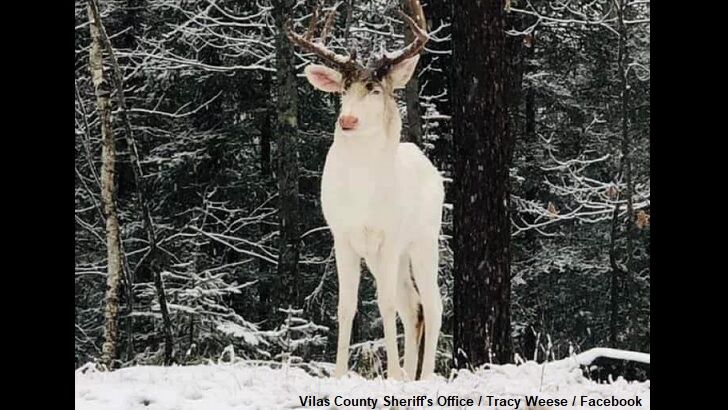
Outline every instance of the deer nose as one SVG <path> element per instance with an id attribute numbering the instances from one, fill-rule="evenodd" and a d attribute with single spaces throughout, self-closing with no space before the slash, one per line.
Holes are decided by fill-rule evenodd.
<path id="1" fill-rule="evenodd" d="M 345 130 L 351 130 L 355 128 L 358 122 L 358 118 L 354 116 L 348 115 L 343 115 L 339 117 L 339 123 L 342 129 Z"/>

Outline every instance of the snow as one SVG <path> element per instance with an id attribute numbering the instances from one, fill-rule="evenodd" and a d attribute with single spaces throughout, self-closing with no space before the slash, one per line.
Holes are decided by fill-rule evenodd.
<path id="1" fill-rule="evenodd" d="M 577 355 L 575 358 L 577 362 L 583 365 L 587 365 L 589 364 L 598 357 L 606 357 L 608 358 L 635 361 L 643 363 L 650 364 L 650 355 L 645 353 L 627 351 L 609 348 L 595 348 Z"/>
<path id="2" fill-rule="evenodd" d="M 544 364 L 529 362 L 518 365 L 489 366 L 472 372 L 465 370 L 451 374 L 449 378 L 438 376 L 431 380 L 412 382 L 397 382 L 380 379 L 366 380 L 353 373 L 342 379 L 312 376 L 300 368 L 289 367 L 277 368 L 244 361 L 191 366 L 158 367 L 154 366 L 129 367 L 111 372 L 101 372 L 88 365 L 78 369 L 75 375 L 75 409 L 80 410 L 103 409 L 208 410 L 306 408 L 342 408 L 345 400 L 362 400 L 369 403 L 365 408 L 390 408 L 385 401 L 385 396 L 393 396 L 399 400 L 415 400 L 419 395 L 431 400 L 433 405 L 411 405 L 407 408 L 454 408 L 521 409 L 550 408 L 527 406 L 526 396 L 567 401 L 569 405 L 550 407 L 579 409 L 596 408 L 594 400 L 617 400 L 638 399 L 642 405 L 609 406 L 610 409 L 650 409 L 650 382 L 628 382 L 619 377 L 611 383 L 599 384 L 584 377 L 577 363 L 587 363 L 599 356 L 635 358 L 649 362 L 649 354 L 616 351 L 612 349 L 594 349 L 569 358 Z M 307 396 L 314 396 L 321 406 L 301 405 Z M 331 370 L 332 364 L 321 364 L 322 368 Z M 468 399 L 472 400 L 472 405 L 465 404 Z"/>

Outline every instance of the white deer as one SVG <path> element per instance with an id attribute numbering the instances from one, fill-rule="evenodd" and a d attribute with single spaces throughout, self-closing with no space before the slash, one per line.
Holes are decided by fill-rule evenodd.
<path id="1" fill-rule="evenodd" d="M 419 1 L 411 1 L 417 22 L 401 13 L 415 34 L 414 41 L 401 51 L 376 59 L 365 68 L 356 61 L 355 52 L 348 56 L 337 55 L 318 42 L 312 42 L 309 35 L 301 36 L 288 28 L 289 38 L 296 44 L 318 55 L 337 69 L 311 64 L 304 69 L 307 79 L 316 88 L 325 92 L 341 94 L 341 108 L 334 134 L 334 140 L 328 152 L 322 176 L 321 197 L 323 213 L 333 235 L 339 284 L 338 307 L 338 340 L 335 376 L 340 377 L 347 373 L 351 328 L 357 305 L 362 257 L 376 280 L 378 304 L 382 318 L 387 358 L 387 377 L 396 380 L 415 378 L 420 343 L 424 343 L 421 378 L 426 379 L 434 373 L 436 347 L 441 326 L 442 304 L 438 283 L 438 242 L 444 197 L 443 180 L 438 171 L 417 146 L 411 143 L 400 143 L 401 121 L 393 90 L 403 88 L 413 74 L 421 51 L 428 38 L 424 29 L 424 18 Z M 405 332 L 404 375 L 400 364 L 397 340 L 396 312 L 403 323 Z"/>

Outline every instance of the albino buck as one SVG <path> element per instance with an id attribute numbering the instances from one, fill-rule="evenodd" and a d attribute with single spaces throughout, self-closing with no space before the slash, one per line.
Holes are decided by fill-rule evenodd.
<path id="1" fill-rule="evenodd" d="M 433 374 L 436 349 L 441 326 L 442 304 L 437 280 L 438 270 L 438 239 L 444 195 L 443 181 L 438 171 L 415 144 L 400 143 L 401 121 L 393 90 L 403 88 L 413 74 L 421 51 L 428 40 L 420 1 L 410 0 L 416 21 L 401 13 L 414 33 L 414 40 L 401 51 L 372 60 L 366 68 L 357 62 L 354 51 L 348 56 L 337 55 L 322 43 L 310 40 L 316 25 L 316 13 L 306 35 L 296 34 L 288 25 L 288 37 L 298 46 L 316 54 L 335 69 L 320 65 L 310 65 L 305 68 L 306 79 L 318 90 L 341 94 L 341 109 L 334 133 L 334 140 L 328 152 L 322 176 L 321 197 L 324 216 L 333 234 L 339 285 L 338 308 L 338 341 L 335 376 L 340 377 L 347 372 L 352 321 L 356 311 L 360 276 L 360 263 L 363 258 L 376 280 L 378 304 L 382 318 L 387 356 L 387 376 L 392 379 L 415 379 L 419 348 L 424 338 L 424 350 L 421 374 L 422 380 Z M 405 332 L 404 375 L 399 359 L 395 313 L 399 314 Z M 329 15 L 324 32 L 328 31 L 331 19 Z"/>

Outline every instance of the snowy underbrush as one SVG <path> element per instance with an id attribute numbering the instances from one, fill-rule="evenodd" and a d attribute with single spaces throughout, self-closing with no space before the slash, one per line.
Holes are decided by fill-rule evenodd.
<path id="1" fill-rule="evenodd" d="M 605 383 L 597 383 L 584 376 L 581 366 L 587 365 L 599 356 L 649 363 L 649 354 L 602 349 L 593 349 L 567 359 L 541 364 L 530 362 L 517 365 L 489 365 L 472 372 L 465 370 L 454 372 L 447 377 L 437 376 L 427 381 L 401 382 L 379 379 L 367 380 L 353 373 L 342 379 L 316 376 L 310 373 L 328 374 L 332 364 L 308 364 L 307 371 L 299 367 L 283 366 L 274 367 L 261 362 L 241 361 L 230 363 L 212 363 L 204 365 L 163 367 L 147 366 L 130 367 L 110 372 L 97 371 L 91 364 L 78 369 L 75 374 L 75 409 L 102 410 L 141 409 L 174 410 L 290 409 L 299 408 L 462 408 L 513 409 L 577 408 L 650 409 L 650 382 L 628 382 L 621 378 Z"/>

